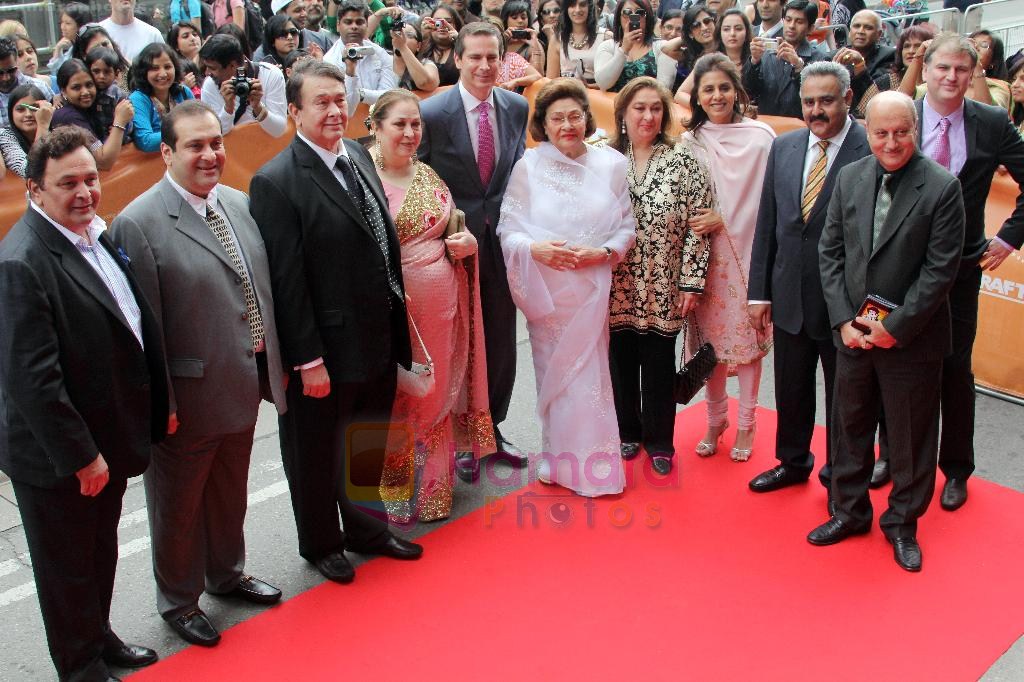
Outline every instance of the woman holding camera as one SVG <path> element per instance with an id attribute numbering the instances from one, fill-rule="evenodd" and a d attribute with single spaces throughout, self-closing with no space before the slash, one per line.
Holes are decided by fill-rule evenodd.
<path id="1" fill-rule="evenodd" d="M 391 38 L 394 49 L 393 60 L 393 68 L 398 79 L 398 87 L 408 90 L 414 90 L 424 92 L 431 92 L 439 86 L 440 79 L 437 66 L 427 58 L 421 58 L 417 56 L 422 48 L 422 37 L 419 24 L 412 22 L 403 22 L 397 29 L 391 31 Z"/>
<path id="2" fill-rule="evenodd" d="M 461 17 L 451 6 L 442 3 L 437 5 L 431 14 L 422 20 L 421 25 L 424 44 L 419 57 L 429 59 L 437 66 L 440 86 L 454 85 L 459 81 L 460 71 L 455 64 L 454 43 L 463 25 Z"/>
<path id="3" fill-rule="evenodd" d="M 625 482 L 608 360 L 608 303 L 614 265 L 629 251 L 635 241 L 635 222 L 629 194 L 626 157 L 612 148 L 587 146 L 584 141 L 596 128 L 584 85 L 576 79 L 562 78 L 550 81 L 538 92 L 530 122 L 530 135 L 541 144 L 527 151 L 514 167 L 503 200 L 498 229 L 513 300 L 527 320 L 536 375 L 537 411 L 542 426 L 542 449 L 545 454 L 537 468 L 537 478 L 591 497 L 622 492 Z"/>
<path id="4" fill-rule="evenodd" d="M 455 208 L 449 188 L 429 166 L 415 159 L 422 132 L 418 97 L 406 90 L 394 89 L 382 94 L 370 110 L 370 128 L 376 142 L 371 150 L 396 227 L 401 247 L 402 276 L 406 292 L 414 361 L 424 365 L 433 360 L 432 373 L 415 375 L 402 369 L 392 413 L 392 430 L 381 483 L 381 497 L 392 523 L 403 524 L 447 518 L 451 510 L 457 452 L 468 452 L 477 458 L 495 452 L 494 430 L 489 411 L 484 344 L 476 260 L 477 242 L 470 232 L 463 230 L 444 237 Z"/>
<path id="5" fill-rule="evenodd" d="M 648 0 L 622 0 L 616 7 L 614 15 L 613 40 L 601 43 L 596 52 L 594 60 L 595 79 L 601 90 L 618 93 L 630 80 L 640 76 L 654 77 L 666 87 L 671 88 L 675 75 L 675 63 L 661 52 L 664 41 L 654 39 L 654 27 L 656 18 Z"/>
<path id="6" fill-rule="evenodd" d="M 502 7 L 500 15 L 504 36 L 506 57 L 509 52 L 514 52 L 524 59 L 538 74 L 538 79 L 544 71 L 546 48 L 545 39 L 533 25 L 534 21 L 531 4 L 524 0 L 508 0 Z"/>

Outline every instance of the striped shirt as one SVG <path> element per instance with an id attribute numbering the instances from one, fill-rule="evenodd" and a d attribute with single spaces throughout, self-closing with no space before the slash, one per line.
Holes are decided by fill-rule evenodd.
<path id="1" fill-rule="evenodd" d="M 52 220 L 38 205 L 30 201 L 30 206 L 60 231 L 74 246 L 99 277 L 107 288 L 141 346 L 143 345 L 141 322 L 141 313 L 128 279 L 112 254 L 98 242 L 99 237 L 106 229 L 106 224 L 99 216 L 95 217 L 87 229 L 88 235 L 87 239 Z"/>

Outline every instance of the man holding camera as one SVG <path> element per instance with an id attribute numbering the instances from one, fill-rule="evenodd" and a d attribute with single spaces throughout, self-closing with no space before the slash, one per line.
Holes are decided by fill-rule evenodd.
<path id="1" fill-rule="evenodd" d="M 373 104 L 383 92 L 397 87 L 397 77 L 394 71 L 392 56 L 381 47 L 367 39 L 369 8 L 363 0 L 344 0 L 338 5 L 337 24 L 340 38 L 324 56 L 324 61 L 335 65 L 344 70 L 348 115 L 352 116 L 361 102 Z M 393 30 L 402 30 L 400 25 L 392 24 Z"/>
<path id="2" fill-rule="evenodd" d="M 287 109 L 284 77 L 279 69 L 263 63 L 256 64 L 245 59 L 240 42 L 233 36 L 221 34 L 212 36 L 201 49 L 199 55 L 207 77 L 202 84 L 202 101 L 213 108 L 226 135 L 236 125 L 256 121 L 270 136 L 279 137 L 287 131 Z"/>

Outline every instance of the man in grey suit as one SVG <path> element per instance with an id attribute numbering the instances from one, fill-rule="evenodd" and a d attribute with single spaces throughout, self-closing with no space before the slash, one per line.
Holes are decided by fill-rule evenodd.
<path id="1" fill-rule="evenodd" d="M 168 439 L 155 447 L 145 478 L 159 613 L 189 643 L 214 646 L 221 636 L 198 605 L 203 592 L 271 605 L 282 597 L 278 589 L 244 572 L 245 554 L 243 524 L 246 511 L 248 470 L 260 398 L 275 402 L 280 413 L 285 411 L 285 391 L 266 253 L 260 233 L 249 213 L 246 194 L 218 183 L 226 160 L 221 125 L 213 109 L 197 101 L 179 105 L 163 120 L 161 152 L 168 170 L 158 183 L 128 205 L 112 224 L 112 237 L 128 254 L 145 295 L 153 308 L 168 350 L 170 422 Z"/>
<path id="2" fill-rule="evenodd" d="M 885 411 L 893 485 L 887 510 L 880 518 L 880 527 L 893 546 L 896 563 L 909 572 L 921 570 L 921 552 L 916 538 L 917 520 L 926 510 L 934 491 L 938 442 L 939 404 L 943 359 L 953 346 L 948 295 L 957 274 L 965 233 L 965 209 L 958 179 L 916 150 L 917 113 L 909 96 L 889 91 L 873 98 L 867 110 L 868 140 L 874 155 L 845 167 L 838 177 L 819 247 L 822 284 L 837 350 L 836 393 L 843 399 L 836 402 L 832 493 L 835 509 L 831 518 L 808 535 L 810 544 L 829 545 L 869 531 L 873 515 L 868 490 L 874 461 L 873 446 L 880 408 Z M 867 312 L 868 295 L 893 303 L 894 308 L 880 319 Z"/>
<path id="3" fill-rule="evenodd" d="M 516 466 L 525 466 L 527 461 L 524 455 L 503 437 L 498 427 L 507 415 L 516 373 L 515 329 L 516 310 L 511 297 L 500 243 L 495 233 L 502 201 L 512 168 L 524 153 L 528 106 L 525 98 L 495 86 L 503 51 L 503 39 L 497 28 L 485 21 L 465 25 L 455 44 L 456 64 L 460 70 L 460 81 L 455 87 L 422 103 L 423 132 L 418 158 L 431 166 L 450 188 L 456 205 L 466 213 L 467 226 L 479 243 L 478 255 L 482 312 L 485 336 L 490 409 L 498 451 Z M 461 452 L 457 457 L 457 471 L 462 480 L 473 481 L 478 474 L 478 462 L 470 455 Z"/>

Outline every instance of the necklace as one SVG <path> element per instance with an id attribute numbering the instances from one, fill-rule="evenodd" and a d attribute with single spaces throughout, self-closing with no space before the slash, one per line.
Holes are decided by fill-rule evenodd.
<path id="1" fill-rule="evenodd" d="M 577 35 L 573 34 L 570 37 L 570 46 L 577 50 L 582 50 L 587 48 L 589 41 L 589 35 L 584 34 L 582 38 L 577 39 Z"/>

